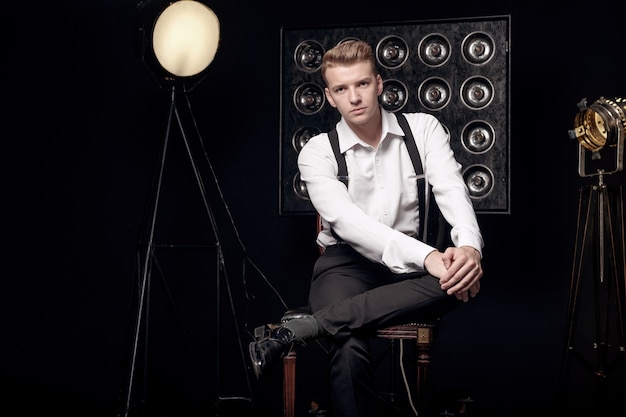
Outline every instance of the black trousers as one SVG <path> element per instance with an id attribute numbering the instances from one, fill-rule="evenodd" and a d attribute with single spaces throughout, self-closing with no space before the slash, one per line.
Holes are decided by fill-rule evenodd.
<path id="1" fill-rule="evenodd" d="M 377 328 L 414 321 L 429 321 L 449 312 L 461 303 L 456 297 L 447 295 L 439 286 L 439 280 L 426 273 L 394 274 L 382 265 L 371 262 L 345 243 L 328 247 L 317 261 L 314 267 L 309 296 L 309 305 L 315 316 L 329 334 L 329 385 L 334 417 L 381 417 L 382 413 L 372 379 L 372 359 L 369 340 Z"/>

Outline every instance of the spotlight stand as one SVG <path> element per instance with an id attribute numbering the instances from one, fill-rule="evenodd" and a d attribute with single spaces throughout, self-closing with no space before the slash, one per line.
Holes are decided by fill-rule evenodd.
<path id="1" fill-rule="evenodd" d="M 626 281 L 624 275 L 626 262 L 624 228 L 624 211 L 622 186 L 608 186 L 604 181 L 605 171 L 599 168 L 595 174 L 586 174 L 584 166 L 585 151 L 580 147 L 579 175 L 584 176 L 597 176 L 598 184 L 582 187 L 580 193 L 576 241 L 571 281 L 565 349 L 561 373 L 561 384 L 563 399 L 567 390 L 567 381 L 571 374 L 572 361 L 576 359 L 586 371 L 593 376 L 594 392 L 598 410 L 609 411 L 610 407 L 605 409 L 610 387 L 615 389 L 611 382 L 618 385 L 626 382 L 626 310 L 624 304 L 626 300 Z M 576 321 L 585 319 L 590 320 L 588 330 L 593 331 L 593 340 L 591 345 L 574 346 L 578 343 Z M 583 284 L 592 284 L 592 302 L 586 307 L 592 307 L 592 316 L 586 316 L 581 312 Z M 624 134 L 623 129 L 619 129 L 617 142 L 618 168 L 608 174 L 621 170 L 621 152 L 623 152 Z M 586 274 L 593 279 L 592 283 L 583 281 Z M 619 366 L 623 368 L 619 374 Z M 589 357 L 595 355 L 595 360 Z"/>
<path id="2" fill-rule="evenodd" d="M 251 403 L 250 397 L 220 397 L 220 331 L 221 317 L 220 313 L 221 301 L 221 279 L 225 281 L 235 328 L 236 334 L 241 335 L 231 293 L 224 257 L 216 220 L 207 196 L 207 192 L 189 140 L 182 122 L 177 103 L 177 98 L 180 93 L 185 95 L 188 111 L 191 118 L 201 145 L 202 141 L 200 137 L 186 92 L 183 85 L 183 92 L 178 92 L 175 85 L 172 85 L 170 107 L 164 143 L 162 149 L 158 174 L 154 188 L 154 193 L 148 233 L 148 238 L 143 256 L 139 255 L 139 263 L 142 264 L 139 274 L 138 301 L 133 333 L 130 367 L 124 402 L 123 416 L 127 417 L 130 411 L 134 385 L 136 377 L 136 364 L 140 337 L 143 329 L 146 348 L 144 350 L 144 363 L 147 357 L 148 329 L 147 325 L 151 274 L 152 266 L 155 261 L 155 249 L 164 246 L 155 243 L 156 220 L 160 201 L 164 170 L 172 125 L 172 121 L 175 116 L 195 177 L 213 233 L 214 242 L 205 247 L 213 247 L 217 250 L 216 281 L 216 345 L 215 365 L 216 389 L 216 398 L 218 403 L 224 400 L 243 400 Z M 249 393 L 251 393 L 251 387 L 246 364 L 242 362 Z M 240 337 L 237 337 L 241 357 L 245 357 L 244 349 Z M 205 150 L 204 155 L 216 183 L 217 181 Z M 147 366 L 144 365 L 144 386 L 146 380 Z M 167 248 L 175 245 L 166 245 Z"/>

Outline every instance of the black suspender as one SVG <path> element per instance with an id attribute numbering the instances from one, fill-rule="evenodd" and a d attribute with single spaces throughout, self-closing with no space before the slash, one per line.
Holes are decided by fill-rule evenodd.
<path id="1" fill-rule="evenodd" d="M 344 183 L 347 188 L 348 184 L 348 178 L 347 167 L 344 155 L 340 151 L 337 131 L 335 127 L 333 130 L 328 133 L 331 145 L 337 161 L 338 165 L 338 173 L 337 178 Z"/>
<path id="2" fill-rule="evenodd" d="M 407 121 L 403 114 L 395 114 L 400 125 L 404 133 L 404 141 L 407 147 L 417 178 L 418 195 L 422 196 L 424 204 L 420 208 L 420 223 L 421 227 L 420 236 L 423 241 L 436 245 L 440 249 L 443 241 L 445 227 L 444 219 L 439 212 L 437 229 L 438 234 L 435 238 L 432 234 L 431 220 L 432 216 L 429 216 L 431 198 L 431 188 L 429 184 L 427 185 L 423 171 L 423 167 L 415 141 Z M 338 164 L 338 171 L 337 178 L 348 187 L 348 179 L 347 166 L 345 160 L 345 156 L 340 152 L 338 136 L 336 127 L 328 133 L 330 142 Z"/>
<path id="3" fill-rule="evenodd" d="M 419 212 L 420 218 L 421 231 L 420 235 L 423 241 L 427 241 L 428 231 L 428 225 L 425 221 L 428 217 L 429 204 L 430 200 L 430 186 L 426 187 L 426 182 L 420 157 L 412 132 L 404 115 L 402 114 L 396 114 L 397 119 L 404 132 L 404 141 L 412 161 L 417 178 L 418 195 L 422 198 L 424 203 L 421 207 Z M 428 193 L 425 191 L 428 188 Z"/>

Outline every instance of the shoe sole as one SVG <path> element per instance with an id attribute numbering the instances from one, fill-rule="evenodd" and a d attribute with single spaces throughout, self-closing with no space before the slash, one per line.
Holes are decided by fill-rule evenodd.
<path id="1" fill-rule="evenodd" d="M 249 345 L 249 354 L 251 361 L 252 367 L 257 380 L 259 380 L 262 374 L 261 370 L 257 362 L 256 357 L 256 346 L 257 342 L 251 342 Z"/>

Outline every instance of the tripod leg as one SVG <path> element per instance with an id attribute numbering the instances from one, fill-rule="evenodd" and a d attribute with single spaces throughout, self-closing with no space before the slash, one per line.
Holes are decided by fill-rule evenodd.
<path id="1" fill-rule="evenodd" d="M 161 155 L 161 157 L 157 180 L 154 187 L 154 199 L 152 203 L 152 211 L 150 221 L 150 226 L 145 255 L 143 259 L 139 258 L 139 264 L 143 263 L 143 268 L 140 272 L 140 280 L 137 311 L 135 322 L 131 352 L 130 367 L 129 375 L 125 398 L 123 416 L 127 417 L 130 410 L 130 406 L 135 376 L 135 370 L 138 350 L 138 346 L 142 325 L 142 321 L 145 314 L 144 309 L 144 305 L 147 301 L 151 267 L 151 262 L 154 250 L 154 235 L 164 169 L 171 128 L 171 124 L 175 108 L 175 92 L 172 90 L 171 100 L 166 133 Z"/>
<path id="2" fill-rule="evenodd" d="M 592 383 L 595 396 L 594 411 L 602 410 L 609 403 L 619 401 L 612 396 L 617 391 L 623 390 L 626 379 L 626 365 L 624 301 L 626 283 L 624 275 L 626 260 L 624 245 L 624 215 L 621 190 L 611 190 L 602 185 L 581 189 L 578 226 L 571 285 L 568 315 L 568 325 L 561 374 L 561 393 L 565 401 L 568 394 L 570 381 L 579 376 L 577 382 L 582 386 L 588 383 Z M 572 364 L 574 359 L 592 379 L 588 380 L 573 372 Z M 570 397 L 575 402 L 585 400 L 586 395 Z M 589 334 L 576 335 L 576 330 L 586 330 Z"/>
<path id="3" fill-rule="evenodd" d="M 221 361 L 220 357 L 221 295 L 221 289 L 220 284 L 222 279 L 224 279 L 234 326 L 236 332 L 238 345 L 242 361 L 242 371 L 245 376 L 249 394 L 252 392 L 249 371 L 247 367 L 245 359 L 247 355 L 240 337 L 241 333 L 232 295 L 230 284 L 220 241 L 220 236 L 216 219 L 212 208 L 210 204 L 206 189 L 189 140 L 177 107 L 175 106 L 174 111 L 191 166 L 195 176 L 208 218 L 212 226 L 213 236 L 217 252 L 216 299 L 216 364 L 216 389 L 218 402 L 233 399 L 251 401 L 247 398 L 235 397 L 220 397 L 220 373 Z M 205 151 L 205 161 L 210 169 L 211 175 L 220 194 L 219 186 L 210 162 Z M 193 126 L 197 126 L 188 98 L 185 96 L 186 99 L 188 115 L 191 119 Z M 202 146 L 202 141 L 198 131 L 196 129 L 196 134 L 199 141 L 199 145 Z"/>

